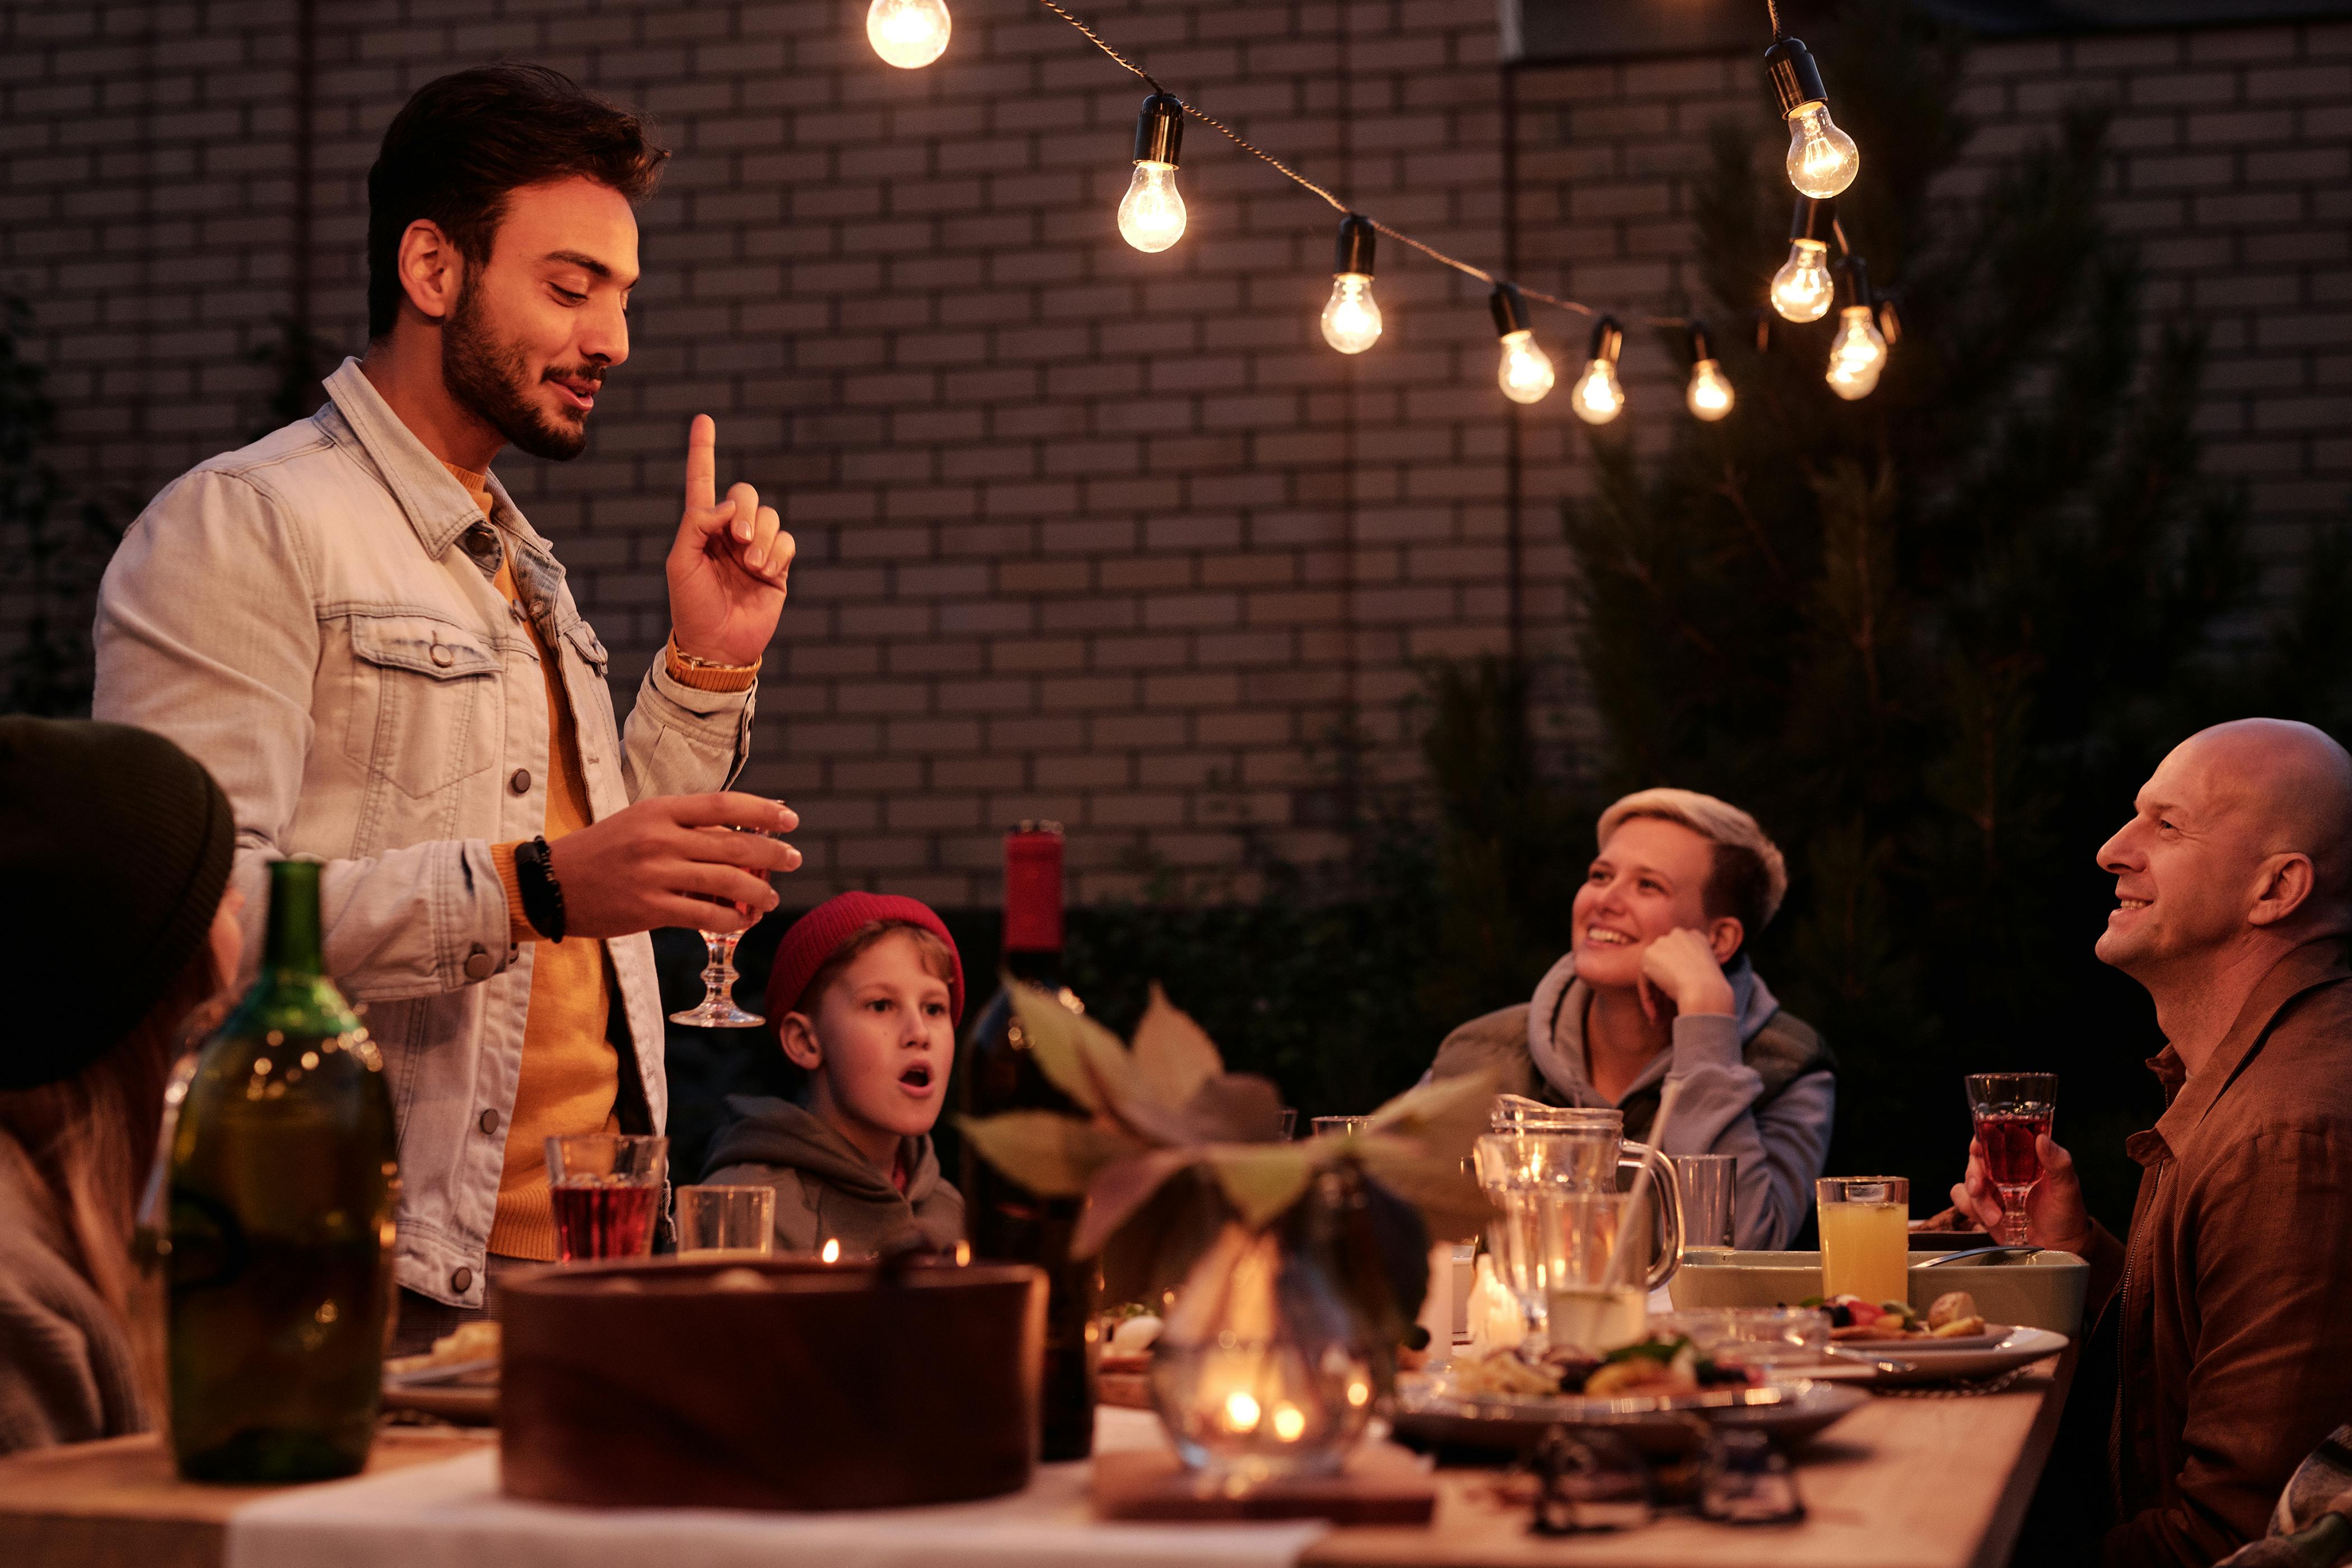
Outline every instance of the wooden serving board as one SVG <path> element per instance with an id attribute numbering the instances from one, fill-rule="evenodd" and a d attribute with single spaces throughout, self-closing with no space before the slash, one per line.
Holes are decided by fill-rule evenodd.
<path id="1" fill-rule="evenodd" d="M 1394 1444 L 1366 1444 L 1340 1475 L 1264 1483 L 1232 1496 L 1203 1480 L 1166 1450 L 1099 1454 L 1093 1462 L 1091 1494 L 1095 1513 L 1105 1520 L 1185 1521 L 1321 1518 L 1344 1525 L 1423 1525 L 1431 1519 L 1438 1494 L 1434 1478 L 1420 1459 Z"/>

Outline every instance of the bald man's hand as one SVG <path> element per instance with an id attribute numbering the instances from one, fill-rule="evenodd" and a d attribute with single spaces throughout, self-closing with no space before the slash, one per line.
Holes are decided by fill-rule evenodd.
<path id="1" fill-rule="evenodd" d="M 2036 1147 L 2042 1173 L 2027 1196 L 2028 1239 L 2038 1247 L 2084 1255 L 2095 1233 L 2071 1154 L 2045 1133 L 2038 1138 Z M 1972 1138 L 1963 1182 L 1949 1189 L 1953 1205 L 1990 1234 L 1998 1235 L 2003 1213 L 2000 1192 L 1990 1177 L 1981 1139 Z"/>

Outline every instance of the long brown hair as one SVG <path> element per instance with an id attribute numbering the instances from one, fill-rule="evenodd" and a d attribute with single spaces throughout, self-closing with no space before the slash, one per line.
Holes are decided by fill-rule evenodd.
<path id="1" fill-rule="evenodd" d="M 0 1093 L 0 1221 L 27 1230 L 72 1266 L 115 1314 L 130 1326 L 132 1278 L 131 1251 L 138 1197 L 156 1154 L 165 1088 L 183 1043 L 215 1021 L 224 981 L 211 942 L 202 942 L 149 1012 L 111 1048 L 69 1079 Z"/>

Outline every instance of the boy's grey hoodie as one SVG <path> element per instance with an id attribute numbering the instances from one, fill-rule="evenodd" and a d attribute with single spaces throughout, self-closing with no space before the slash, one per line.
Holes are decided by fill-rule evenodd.
<path id="1" fill-rule="evenodd" d="M 955 1187 L 942 1179 L 932 1139 L 927 1135 L 903 1141 L 901 1161 L 910 1176 L 904 1194 L 853 1145 L 807 1110 L 780 1098 L 730 1095 L 725 1104 L 737 1120 L 716 1139 L 703 1181 L 714 1184 L 765 1184 L 776 1190 L 773 1226 L 779 1250 L 818 1251 L 826 1240 L 838 1239 L 844 1257 L 856 1258 L 899 1249 L 910 1239 L 932 1250 L 947 1250 L 964 1238 L 964 1202 Z"/>

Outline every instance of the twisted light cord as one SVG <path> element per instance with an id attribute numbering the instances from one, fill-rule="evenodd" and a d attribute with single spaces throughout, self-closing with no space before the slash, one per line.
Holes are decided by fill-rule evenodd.
<path id="1" fill-rule="evenodd" d="M 1264 163 L 1342 214 L 1361 216 L 1373 229 L 1445 266 L 1491 286 L 1500 281 L 1492 272 L 1441 250 L 1352 207 L 1334 193 L 1246 140 L 1220 121 L 1177 95 L 1171 94 L 1188 114 L 1222 134 L 1242 150 Z M 1116 48 L 1088 26 L 1053 0 L 1037 2 L 1075 28 L 1108 58 L 1150 84 L 1156 94 L 1167 91 L 1146 68 Z M 1528 298 L 1587 318 L 1602 313 L 1586 304 L 1521 286 L 1520 292 Z M 1689 318 L 1644 316 L 1634 319 L 1653 327 L 1685 327 L 1691 324 Z"/>

